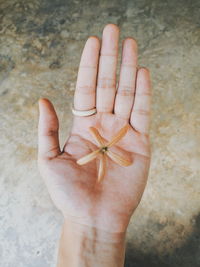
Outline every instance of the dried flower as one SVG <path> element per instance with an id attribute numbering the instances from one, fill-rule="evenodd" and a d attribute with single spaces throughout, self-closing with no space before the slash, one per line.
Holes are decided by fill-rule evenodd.
<path id="1" fill-rule="evenodd" d="M 99 156 L 100 161 L 98 173 L 98 182 L 100 182 L 103 178 L 105 174 L 106 164 L 106 155 L 116 163 L 122 166 L 129 166 L 132 162 L 124 158 L 110 150 L 109 148 L 117 143 L 126 133 L 129 127 L 128 123 L 127 125 L 120 129 L 118 133 L 112 138 L 110 142 L 106 143 L 105 144 L 104 140 L 98 131 L 95 127 L 91 127 L 89 128 L 90 132 L 95 140 L 99 146 L 99 148 L 76 161 L 80 165 L 86 164 L 94 159 Z"/>

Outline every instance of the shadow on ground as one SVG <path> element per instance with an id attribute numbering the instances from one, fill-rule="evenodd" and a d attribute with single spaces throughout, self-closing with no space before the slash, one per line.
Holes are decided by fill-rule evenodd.
<path id="1" fill-rule="evenodd" d="M 127 245 L 126 252 L 125 267 L 180 267 L 178 266 L 185 267 L 200 267 L 200 213 L 195 219 L 195 225 L 194 230 L 191 235 L 187 238 L 185 242 L 181 247 L 177 248 L 171 253 L 161 256 L 156 254 L 152 252 L 153 253 L 144 254 L 144 253 L 134 249 L 132 245 L 128 243 Z"/>

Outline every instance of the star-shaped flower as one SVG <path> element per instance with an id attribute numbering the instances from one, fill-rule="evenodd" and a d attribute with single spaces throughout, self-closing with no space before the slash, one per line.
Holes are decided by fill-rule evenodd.
<path id="1" fill-rule="evenodd" d="M 85 164 L 91 161 L 97 157 L 99 156 L 100 157 L 100 161 L 98 173 L 98 182 L 100 182 L 103 178 L 105 174 L 106 164 L 106 156 L 107 156 L 111 159 L 118 164 L 122 166 L 129 166 L 132 162 L 124 158 L 110 150 L 110 147 L 116 144 L 126 133 L 129 127 L 128 123 L 127 125 L 126 125 L 122 128 L 119 131 L 111 140 L 110 142 L 105 143 L 104 138 L 103 138 L 95 127 L 91 127 L 89 128 L 90 132 L 95 140 L 99 146 L 100 147 L 96 150 L 84 156 L 78 160 L 77 161 L 78 164 L 81 165 Z"/>

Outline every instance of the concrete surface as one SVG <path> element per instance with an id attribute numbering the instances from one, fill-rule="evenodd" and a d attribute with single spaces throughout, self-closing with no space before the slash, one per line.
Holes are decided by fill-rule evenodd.
<path id="1" fill-rule="evenodd" d="M 38 172 L 36 163 L 37 145 L 37 126 L 38 110 L 37 101 L 39 97 L 47 97 L 52 100 L 56 107 L 61 121 L 61 139 L 63 143 L 69 129 L 71 121 L 70 104 L 73 95 L 80 55 L 86 39 L 89 35 L 101 35 L 103 27 L 108 23 L 117 23 L 121 28 L 121 39 L 127 36 L 133 36 L 138 40 L 140 53 L 139 63 L 150 68 L 152 75 L 154 96 L 153 101 L 153 116 L 151 132 L 153 157 L 148 185 L 141 203 L 133 217 L 128 231 L 126 261 L 125 266 L 136 267 L 177 267 L 200 267 L 200 176 L 200 142 L 199 137 L 200 119 L 200 83 L 199 66 L 200 58 L 199 1 L 140 0 L 136 1 L 126 0 L 99 1 L 35 0 L 0 0 L 0 38 L 1 130 L 1 137 L 0 236 L 0 267 L 55 267 L 57 243 L 60 233 L 62 218 L 60 214 L 54 207 Z"/>

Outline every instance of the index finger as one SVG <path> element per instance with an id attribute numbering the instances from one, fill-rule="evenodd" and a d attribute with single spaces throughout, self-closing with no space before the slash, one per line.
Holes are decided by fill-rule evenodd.
<path id="1" fill-rule="evenodd" d="M 96 95 L 95 90 L 96 92 L 96 86 L 97 70 L 99 57 L 100 43 L 99 39 L 95 36 L 91 36 L 87 40 L 83 50 L 79 67 L 76 86 L 74 98 L 74 108 L 78 110 L 88 110 L 94 108 L 96 105 Z"/>

